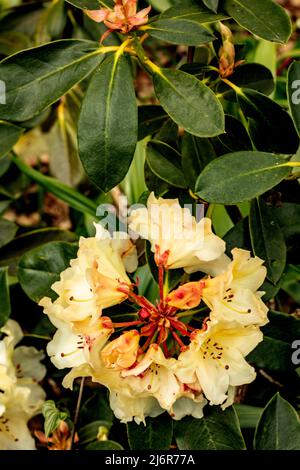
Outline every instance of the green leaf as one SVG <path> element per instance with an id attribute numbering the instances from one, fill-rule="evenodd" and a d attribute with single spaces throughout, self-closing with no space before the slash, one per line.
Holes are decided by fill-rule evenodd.
<path id="1" fill-rule="evenodd" d="M 123 55 L 115 54 L 106 58 L 93 76 L 82 106 L 78 127 L 79 154 L 86 172 L 89 177 L 98 187 L 107 192 L 122 181 L 126 174 L 132 161 L 137 141 L 138 128 L 136 99 L 129 62 Z"/>
<path id="2" fill-rule="evenodd" d="M 292 372 L 297 366 L 293 364 L 291 358 L 292 354 L 291 343 L 300 337 L 300 320 L 290 315 L 279 312 L 269 311 L 268 316 L 270 322 L 262 328 L 264 339 L 255 349 L 255 350 L 248 355 L 247 360 L 259 368 L 286 374 Z"/>
<path id="3" fill-rule="evenodd" d="M 257 91 L 266 95 L 270 95 L 273 91 L 275 85 L 273 76 L 271 72 L 268 68 L 263 65 L 256 63 L 246 63 L 239 66 L 235 69 L 233 74 L 230 76 L 229 80 L 236 85 L 241 88 L 252 89 Z M 223 81 L 218 87 L 218 92 L 224 93 L 224 98 L 229 99 L 233 93 L 232 89 L 227 86 Z"/>
<path id="4" fill-rule="evenodd" d="M 0 158 L 6 155 L 16 143 L 23 132 L 25 130 L 21 128 L 12 124 L 2 121 L 0 121 Z"/>
<path id="5" fill-rule="evenodd" d="M 75 258 L 78 250 L 78 246 L 63 242 L 53 242 L 41 246 L 32 250 L 27 253 L 20 259 L 18 271 L 18 279 L 24 291 L 33 301 L 38 302 L 42 297 L 47 296 L 53 298 L 55 294 L 51 289 L 52 284 L 59 280 L 61 272 L 65 270 L 69 265 L 71 259 Z"/>
<path id="6" fill-rule="evenodd" d="M 277 393 L 269 402 L 263 412 L 257 427 L 254 440 L 254 444 L 255 450 L 300 450 L 300 424 L 299 417 L 293 407 Z"/>
<path id="7" fill-rule="evenodd" d="M 9 291 L 8 280 L 8 268 L 4 267 L 0 267 L 0 328 L 4 326 L 9 318 L 11 313 L 10 295 Z"/>
<path id="8" fill-rule="evenodd" d="M 286 374 L 288 372 L 293 370 L 293 365 L 291 362 L 291 345 L 283 341 L 269 337 L 264 336 L 264 340 L 258 346 L 247 358 L 250 363 L 261 369 L 265 369 L 269 371 L 279 371 Z"/>
<path id="9" fill-rule="evenodd" d="M 235 21 L 243 27 L 261 38 L 276 42 L 283 43 L 287 42 L 292 32 L 291 22 L 285 10 L 273 1 L 271 0 L 224 0 L 223 6 L 226 12 L 233 17 Z"/>
<path id="10" fill-rule="evenodd" d="M 45 431 L 45 434 L 47 438 L 57 429 L 60 424 L 61 421 L 65 421 L 68 417 L 68 414 L 65 412 L 61 412 L 56 406 L 54 401 L 52 400 L 48 400 L 43 404 L 42 411 L 43 415 L 45 419 L 44 427 Z"/>
<path id="11" fill-rule="evenodd" d="M 69 231 L 55 228 L 47 228 L 25 233 L 17 237 L 0 250 L 0 266 L 9 266 L 10 274 L 15 275 L 20 257 L 29 251 L 41 245 L 54 241 L 59 241 L 74 242 L 78 239 L 77 235 Z"/>
<path id="12" fill-rule="evenodd" d="M 238 222 L 232 229 L 228 231 L 224 237 L 224 241 L 226 242 L 226 252 L 230 257 L 231 251 L 235 248 L 250 249 L 251 244 L 250 239 L 249 229 L 249 225 L 248 216 Z"/>
<path id="13" fill-rule="evenodd" d="M 69 39 L 71 40 L 60 40 L 34 48 L 22 51 L 3 60 L 0 64 L 0 77 L 6 84 L 6 104 L 0 106 L 0 118 L 19 122 L 28 120 L 37 115 L 50 105 L 55 102 L 71 88 L 91 73 L 103 59 L 103 55 L 96 43 L 91 41 Z"/>
<path id="14" fill-rule="evenodd" d="M 216 154 L 214 148 L 209 139 L 205 138 L 200 138 L 192 135 L 186 132 L 183 137 L 181 150 L 182 154 L 182 166 L 184 173 L 186 179 L 188 183 L 190 188 L 194 188 L 199 174 L 203 171 L 206 165 L 215 158 L 216 158 Z"/>
<path id="15" fill-rule="evenodd" d="M 190 133 L 200 137 L 209 137 L 218 135 L 224 132 L 225 120 L 222 107 L 212 90 L 202 83 L 195 77 L 179 70 L 160 69 L 157 67 L 153 72 L 153 81 L 156 94 L 162 106 L 165 110 L 176 123 Z"/>
<path id="16" fill-rule="evenodd" d="M 108 434 L 112 424 L 111 422 L 101 420 L 97 420 L 90 423 L 82 427 L 78 430 L 78 434 L 80 445 L 81 446 L 85 446 L 90 443 L 97 440 L 97 437 L 99 432 L 99 428 L 104 428 L 104 430 L 108 432 L 105 433 Z"/>
<path id="17" fill-rule="evenodd" d="M 164 413 L 156 418 L 146 418 L 146 427 L 143 423 L 139 425 L 133 422 L 127 423 L 127 430 L 129 445 L 131 450 L 169 450 L 172 442 L 173 428 L 172 420 L 168 414 Z"/>
<path id="18" fill-rule="evenodd" d="M 143 106 L 138 106 L 138 121 L 139 125 L 138 132 L 138 140 L 141 140 L 150 135 L 151 135 L 160 130 L 165 121 L 168 119 L 168 116 L 161 106 L 153 105 L 147 105 Z"/>
<path id="19" fill-rule="evenodd" d="M 225 115 L 225 133 L 218 136 L 212 139 L 212 143 L 216 151 L 217 155 L 222 155 L 232 152 L 244 150 L 252 150 L 253 146 L 247 131 L 241 121 L 234 117 L 230 115 Z"/>
<path id="20" fill-rule="evenodd" d="M 65 0 L 69 3 L 79 8 L 84 9 L 88 9 L 93 10 L 101 8 L 101 2 L 102 4 L 102 6 L 106 6 L 102 3 L 110 4 L 109 3 L 110 0 L 106 1 L 105 0 L 102 2 L 99 0 Z"/>
<path id="21" fill-rule="evenodd" d="M 300 266 L 288 265 L 282 279 L 281 287 L 291 298 L 295 300 L 295 302 L 300 303 Z"/>
<path id="22" fill-rule="evenodd" d="M 6 245 L 12 240 L 14 239 L 16 233 L 18 228 L 15 223 L 5 219 L 0 219 L 0 248 L 1 248 Z"/>
<path id="23" fill-rule="evenodd" d="M 196 46 L 202 44 L 208 43 L 214 40 L 215 36 L 210 32 L 208 28 L 195 21 L 188 19 L 167 19 L 161 19 L 150 24 L 146 30 L 149 35 L 166 42 L 190 46 Z"/>
<path id="24" fill-rule="evenodd" d="M 198 178 L 196 185 L 197 194 L 204 200 L 209 202 L 230 205 L 249 200 L 259 196 L 279 183 L 289 175 L 291 169 L 286 165 L 284 156 L 254 151 L 242 151 L 228 154 L 214 160 L 208 164 Z"/>
<path id="25" fill-rule="evenodd" d="M 238 100 L 244 114 L 251 119 L 249 127 L 249 131 L 253 142 L 257 150 L 278 153 L 287 154 L 296 153 L 299 146 L 299 138 L 295 130 L 292 119 L 289 115 L 283 108 L 266 96 L 254 90 L 244 89 L 238 95 Z M 289 139 L 286 139 L 286 135 L 289 135 Z"/>
<path id="26" fill-rule="evenodd" d="M 5 56 L 9 56 L 22 50 L 29 48 L 32 44 L 31 40 L 28 36 L 21 32 L 17 31 L 5 31 L 0 33 L 0 54 L 3 54 Z"/>
<path id="27" fill-rule="evenodd" d="M 288 203 L 283 203 L 278 207 L 274 208 L 274 213 L 277 219 L 286 239 L 290 239 L 292 237 L 300 234 L 300 204 Z"/>
<path id="28" fill-rule="evenodd" d="M 109 450 L 124 450 L 124 448 L 118 443 L 117 442 L 108 440 L 109 441 L 100 441 L 91 443 L 86 446 L 85 445 L 85 450 L 95 451 L 100 450 L 98 451 Z"/>
<path id="29" fill-rule="evenodd" d="M 203 2 L 207 7 L 208 8 L 216 13 L 218 8 L 219 2 L 219 0 L 203 0 Z"/>
<path id="30" fill-rule="evenodd" d="M 147 161 L 152 172 L 158 177 L 169 184 L 176 187 L 182 188 L 186 188 L 186 184 L 184 175 L 181 166 L 181 155 L 174 149 L 168 145 L 163 142 L 155 141 L 150 141 L 147 146 Z"/>
<path id="31" fill-rule="evenodd" d="M 252 201 L 249 221 L 251 241 L 254 254 L 264 260 L 267 267 L 268 272 L 267 276 L 270 281 L 275 284 L 279 281 L 284 270 L 286 262 L 287 249 L 283 233 L 275 216 L 272 207 L 268 205 L 261 198 Z"/>
<path id="32" fill-rule="evenodd" d="M 238 419 L 235 411 L 232 407 L 228 408 L 223 412 L 220 407 L 213 407 L 207 406 L 205 409 L 204 417 L 200 419 L 196 419 L 191 417 L 186 417 L 175 425 L 174 433 L 179 450 L 244 450 L 246 447 L 241 432 Z"/>
<path id="33" fill-rule="evenodd" d="M 263 409 L 259 407 L 252 406 L 243 404 L 235 404 L 233 406 L 238 416 L 239 421 L 242 429 L 245 428 L 249 429 L 250 428 L 256 428 L 259 419 L 261 415 Z"/>
<path id="34" fill-rule="evenodd" d="M 199 23 L 200 24 L 205 24 L 223 20 L 229 17 L 225 13 L 216 14 L 209 10 L 209 9 L 194 2 L 192 2 L 190 6 L 180 5 L 176 5 L 163 12 L 159 18 L 170 18 L 174 20 L 181 20 L 183 19 Z"/>
<path id="35" fill-rule="evenodd" d="M 81 408 L 79 417 L 81 423 L 87 424 L 95 420 L 100 421 L 104 420 L 105 422 L 109 423 L 111 428 L 114 417 L 113 413 L 111 410 L 107 397 L 105 396 L 98 390 L 89 398 L 85 401 Z"/>
<path id="36" fill-rule="evenodd" d="M 44 175 L 38 171 L 33 169 L 28 166 L 20 159 L 16 157 L 13 157 L 13 161 L 22 172 L 41 186 L 48 191 L 71 206 L 74 209 L 85 214 L 89 214 L 95 217 L 97 209 L 97 204 L 83 195 L 78 191 L 71 187 L 59 181 L 54 178 Z"/>
<path id="37" fill-rule="evenodd" d="M 300 62 L 294 61 L 289 68 L 288 72 L 287 87 L 287 93 L 289 106 L 295 127 L 300 137 Z"/>

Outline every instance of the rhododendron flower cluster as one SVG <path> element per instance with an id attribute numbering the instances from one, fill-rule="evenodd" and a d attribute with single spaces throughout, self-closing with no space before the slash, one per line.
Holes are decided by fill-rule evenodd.
<path id="1" fill-rule="evenodd" d="M 102 41 L 111 31 L 118 31 L 124 34 L 126 34 L 140 26 L 145 25 L 148 21 L 148 15 L 151 9 L 151 6 L 145 8 L 138 12 L 137 11 L 137 0 L 114 0 L 115 4 L 114 9 L 105 8 L 97 10 L 87 10 L 86 12 L 89 17 L 98 23 L 103 22 L 107 26 L 108 30 L 102 37 Z"/>
<path id="2" fill-rule="evenodd" d="M 31 450 L 35 449 L 35 443 L 27 426 L 27 421 L 40 412 L 41 408 L 46 396 L 45 392 L 38 383 L 43 379 L 46 373 L 46 367 L 39 362 L 44 358 L 44 353 L 32 347 L 21 346 L 15 347 L 23 338 L 23 334 L 19 325 L 15 320 L 8 320 L 4 327 L 0 330 L 2 338 L 0 342 L 0 436 L 0 450 Z"/>
<path id="3" fill-rule="evenodd" d="M 77 257 L 64 272 L 52 288 L 58 295 L 55 301 L 45 298 L 41 302 L 45 312 L 58 329 L 48 347 L 48 353 L 57 368 L 72 368 L 63 380 L 64 387 L 71 387 L 76 377 L 88 377 L 109 389 L 111 406 L 117 418 L 124 422 L 133 421 L 144 422 L 147 416 L 155 417 L 166 411 L 177 421 L 188 414 L 198 418 L 203 417 L 203 408 L 206 404 L 228 406 L 234 401 L 234 387 L 252 382 L 255 377 L 255 371 L 245 358 L 262 339 L 261 326 L 267 323 L 267 308 L 261 298 L 263 293 L 259 291 L 267 273 L 262 260 L 241 249 L 233 249 L 231 259 L 225 253 L 225 243 L 212 232 L 211 222 L 207 217 L 197 221 L 187 209 L 182 208 L 177 200 L 158 199 L 151 193 L 147 207 L 134 210 L 130 216 L 129 228 L 147 240 L 150 244 L 157 270 L 159 296 L 154 303 L 140 294 L 138 282 L 129 274 L 136 271 L 138 264 L 136 248 L 127 235 L 121 232 L 110 234 L 98 224 L 95 238 L 81 238 Z M 185 271 L 184 282 L 174 289 L 169 288 L 172 270 L 181 268 Z"/>

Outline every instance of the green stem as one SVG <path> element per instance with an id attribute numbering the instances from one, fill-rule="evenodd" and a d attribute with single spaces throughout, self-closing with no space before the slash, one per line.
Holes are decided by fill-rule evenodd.
<path id="1" fill-rule="evenodd" d="M 203 307 L 199 309 L 188 310 L 178 314 L 177 317 L 177 318 L 181 318 L 190 317 L 196 315 L 198 313 L 204 312 L 204 311 L 208 310 L 208 307 Z"/>
<path id="2" fill-rule="evenodd" d="M 39 335 L 37 334 L 26 333 L 25 332 L 24 337 L 29 337 L 33 338 L 42 339 L 48 341 L 50 341 L 52 338 L 48 336 Z"/>

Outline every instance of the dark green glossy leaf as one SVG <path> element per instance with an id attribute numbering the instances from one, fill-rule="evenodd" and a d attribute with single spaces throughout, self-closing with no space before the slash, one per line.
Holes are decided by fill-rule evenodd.
<path id="1" fill-rule="evenodd" d="M 89 444 L 85 447 L 85 450 L 95 451 L 112 450 L 118 450 L 116 451 L 124 450 L 124 448 L 118 443 L 117 442 L 108 440 L 109 441 L 101 441 L 93 442 Z"/>
<path id="2" fill-rule="evenodd" d="M 213 41 L 215 37 L 209 30 L 208 28 L 195 21 L 187 19 L 172 19 L 164 18 L 150 24 L 147 30 L 147 34 L 163 41 L 190 46 L 195 46 Z"/>
<path id="3" fill-rule="evenodd" d="M 226 242 L 226 252 L 229 257 L 231 255 L 231 251 L 235 248 L 250 249 L 251 245 L 249 230 L 249 221 L 248 216 L 238 222 L 233 228 L 228 231 L 224 237 L 224 241 Z"/>
<path id="4" fill-rule="evenodd" d="M 6 84 L 6 104 L 0 106 L 0 118 L 19 122 L 27 120 L 37 115 L 50 105 L 56 101 L 77 83 L 81 81 L 97 67 L 104 57 L 99 52 L 99 48 L 95 42 L 83 40 L 71 40 L 60 40 L 31 49 L 27 49 L 5 59 L 0 64 L 0 77 Z"/>
<path id="5" fill-rule="evenodd" d="M 216 158 L 216 154 L 213 146 L 208 138 L 200 138 L 192 135 L 188 133 L 185 133 L 182 143 L 182 166 L 184 173 L 186 179 L 189 185 L 189 187 L 193 189 L 199 175 L 204 169 L 207 164 L 215 158 Z"/>
<path id="6" fill-rule="evenodd" d="M 13 157 L 13 161 L 23 173 L 36 182 L 45 189 L 53 194 L 60 199 L 64 201 L 68 204 L 74 209 L 80 212 L 94 216 L 95 216 L 97 208 L 97 204 L 83 195 L 78 191 L 71 187 L 59 181 L 54 178 L 44 175 L 40 171 L 35 170 L 28 166 L 17 157 Z"/>
<path id="7" fill-rule="evenodd" d="M 248 355 L 247 360 L 257 367 L 271 371 L 276 371 L 284 373 L 291 372 L 297 367 L 291 361 L 292 354 L 291 343 L 300 337 L 300 320 L 290 315 L 279 312 L 272 312 L 272 311 L 267 314 L 270 322 L 262 328 L 264 339 L 255 349 L 255 350 Z"/>
<path id="8" fill-rule="evenodd" d="M 254 34 L 264 39 L 281 43 L 286 43 L 292 33 L 291 22 L 289 17 L 283 8 L 271 0 L 224 0 L 223 5 L 226 12 L 235 19 L 236 22 Z"/>
<path id="9" fill-rule="evenodd" d="M 269 98 L 262 94 L 250 89 L 243 89 L 238 95 L 238 100 L 243 111 L 246 116 L 251 119 L 249 129 L 250 134 L 257 150 L 277 153 L 288 154 L 296 153 L 299 145 L 299 139 L 294 127 L 292 119 L 286 111 L 280 106 Z M 285 138 L 288 134 L 288 139 Z"/>
<path id="10" fill-rule="evenodd" d="M 216 159 L 207 165 L 199 177 L 196 184 L 196 191 L 201 198 L 209 202 L 230 205 L 249 200 L 262 194 L 273 187 L 289 175 L 291 169 L 285 166 L 285 157 L 269 153 L 244 151 L 232 153 Z"/>
<path id="11" fill-rule="evenodd" d="M 11 311 L 10 296 L 8 282 L 8 269 L 5 267 L 1 267 L 0 270 L 0 328 L 5 325 L 10 316 Z"/>
<path id="12" fill-rule="evenodd" d="M 9 243 L 14 238 L 18 228 L 15 223 L 12 222 L 8 220 L 0 218 L 0 248 L 1 248 Z"/>
<path id="13" fill-rule="evenodd" d="M 71 259 L 76 257 L 78 246 L 63 242 L 52 242 L 34 249 L 25 254 L 21 259 L 19 263 L 18 274 L 19 281 L 24 291 L 33 301 L 38 302 L 42 297 L 47 296 L 53 297 L 53 292 L 50 288 L 54 282 L 58 281 L 60 277 L 60 273 L 68 267 Z"/>
<path id="14" fill-rule="evenodd" d="M 283 341 L 275 339 L 265 336 L 263 342 L 259 344 L 255 350 L 247 357 L 247 360 L 259 368 L 264 369 L 271 371 L 279 371 L 285 373 L 292 370 L 291 355 L 291 345 Z"/>
<path id="15" fill-rule="evenodd" d="M 221 21 L 229 17 L 225 13 L 216 14 L 211 11 L 203 5 L 197 4 L 197 2 L 191 2 L 191 4 L 186 6 L 184 5 L 176 5 L 163 12 L 160 18 L 170 18 L 174 20 L 179 20 L 184 19 L 202 24 L 209 23 L 217 21 Z"/>
<path id="16" fill-rule="evenodd" d="M 77 235 L 69 231 L 55 228 L 49 228 L 37 230 L 20 235 L 0 250 L 0 266 L 9 266 L 10 274 L 16 275 L 17 265 L 21 256 L 31 250 L 41 245 L 54 241 L 59 241 L 74 242 L 78 239 Z"/>
<path id="17" fill-rule="evenodd" d="M 206 406 L 204 410 L 204 417 L 200 419 L 196 419 L 191 417 L 186 417 L 176 424 L 174 431 L 176 440 L 179 450 L 245 450 L 245 444 L 242 436 L 238 419 L 235 411 L 232 407 L 228 408 L 223 412 L 220 407 L 215 407 Z"/>
<path id="18" fill-rule="evenodd" d="M 123 180 L 131 164 L 136 146 L 138 129 L 136 100 L 129 63 L 125 57 L 115 54 L 105 59 L 92 78 L 87 93 L 83 102 L 78 126 L 79 152 L 81 160 L 88 176 L 98 187 L 107 192 Z"/>
<path id="19" fill-rule="evenodd" d="M 238 403 L 239 404 L 234 404 L 233 406 L 238 416 L 241 428 L 246 428 L 248 429 L 253 428 L 255 429 L 256 427 L 262 412 L 263 408 L 258 407 L 249 405 L 242 404 Z"/>
<path id="20" fill-rule="evenodd" d="M 144 106 L 138 106 L 138 120 L 139 124 L 138 133 L 138 139 L 141 140 L 150 135 L 151 135 L 160 130 L 165 121 L 168 119 L 168 116 L 161 106 L 153 105 L 148 105 Z"/>
<path id="21" fill-rule="evenodd" d="M 225 115 L 225 133 L 218 136 L 212 139 L 212 143 L 216 151 L 217 155 L 222 155 L 232 152 L 244 150 L 252 150 L 253 146 L 247 131 L 241 121 L 234 117 L 230 115 Z"/>
<path id="22" fill-rule="evenodd" d="M 257 427 L 254 440 L 254 446 L 256 450 L 300 450 L 300 424 L 299 417 L 295 409 L 285 400 L 278 394 L 276 394 L 267 405 L 262 414 Z"/>
<path id="23" fill-rule="evenodd" d="M 269 96 L 273 92 L 275 84 L 273 75 L 269 69 L 261 64 L 255 63 L 245 63 L 236 68 L 233 74 L 229 78 L 230 81 L 239 87 L 242 88 L 252 89 Z M 218 92 L 223 92 L 226 99 L 229 99 L 233 93 L 232 89 L 227 85 L 223 81 L 218 88 Z"/>
<path id="24" fill-rule="evenodd" d="M 260 197 L 259 199 L 252 201 L 249 222 L 252 247 L 254 254 L 264 260 L 268 271 L 267 277 L 272 283 L 276 284 L 279 280 L 285 268 L 287 251 L 286 245 L 283 233 L 271 207 L 266 204 Z"/>
<path id="25" fill-rule="evenodd" d="M 283 232 L 284 236 L 288 239 L 292 237 L 300 234 L 300 204 L 288 203 L 284 203 L 279 207 L 274 208 L 274 213 L 277 220 Z"/>
<path id="26" fill-rule="evenodd" d="M 224 114 L 221 106 L 214 93 L 205 85 L 193 76 L 178 70 L 161 69 L 157 68 L 153 73 L 153 80 L 156 94 L 162 106 L 165 110 L 176 123 L 190 133 L 202 137 L 209 137 L 218 135 L 224 132 Z"/>
<path id="27" fill-rule="evenodd" d="M 299 136 L 300 136 L 300 62 L 294 61 L 291 65 L 288 71 L 287 90 L 289 106 L 294 123 L 294 124 Z"/>
<path id="28" fill-rule="evenodd" d="M 154 191 L 154 193 L 158 195 L 162 195 L 168 190 L 170 186 L 164 181 L 162 180 L 154 174 L 150 168 L 150 167 L 146 160 L 144 167 L 144 173 L 145 183 L 149 191 Z"/>
<path id="29" fill-rule="evenodd" d="M 300 266 L 290 265 L 289 264 L 286 268 L 281 284 L 281 288 L 297 303 L 300 304 Z"/>
<path id="30" fill-rule="evenodd" d="M 185 188 L 186 184 L 183 172 L 181 166 L 181 155 L 174 149 L 168 145 L 162 142 L 156 141 L 150 141 L 147 146 L 147 161 L 150 168 L 155 175 L 172 186 L 181 188 Z"/>
<path id="31" fill-rule="evenodd" d="M 9 123 L 2 121 L 0 121 L 0 158 L 6 155 L 16 143 L 21 135 L 23 131 L 23 129 L 19 127 Z"/>
<path id="32" fill-rule="evenodd" d="M 108 431 L 106 432 L 108 433 L 111 427 L 112 423 L 107 421 L 99 420 L 90 423 L 82 427 L 78 430 L 78 435 L 80 443 L 80 446 L 85 446 L 90 443 L 97 440 L 97 437 L 99 432 L 99 428 L 103 428 Z"/>
<path id="33" fill-rule="evenodd" d="M 101 8 L 101 6 L 105 6 L 105 5 L 102 4 L 107 4 L 109 6 L 113 5 L 111 0 L 103 0 L 103 2 L 99 1 L 101 0 L 65 0 L 69 3 L 79 8 L 84 9 L 88 9 L 93 10 Z"/>
<path id="34" fill-rule="evenodd" d="M 146 427 L 143 423 L 139 425 L 133 422 L 127 423 L 127 431 L 129 444 L 131 450 L 169 450 L 172 442 L 173 428 L 172 418 L 165 413 L 155 418 L 146 418 Z"/>
<path id="35" fill-rule="evenodd" d="M 111 410 L 107 397 L 98 390 L 89 398 L 85 401 L 81 408 L 79 417 L 80 423 L 84 424 L 88 424 L 95 420 L 99 421 L 103 420 L 111 425 L 113 421 L 114 417 L 113 413 Z"/>
<path id="36" fill-rule="evenodd" d="M 210 9 L 216 13 L 218 8 L 219 2 L 219 0 L 203 0 L 204 5 L 205 5 Z"/>

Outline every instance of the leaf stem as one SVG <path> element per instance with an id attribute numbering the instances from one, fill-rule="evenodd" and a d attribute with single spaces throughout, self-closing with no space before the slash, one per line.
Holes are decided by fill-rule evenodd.
<path id="1" fill-rule="evenodd" d="M 79 416 L 80 408 L 83 395 L 84 385 L 85 381 L 85 377 L 82 377 L 81 379 L 79 392 L 77 402 L 74 419 L 73 422 L 73 427 L 71 437 L 71 441 L 70 450 L 72 450 L 74 444 L 75 438 L 76 428 Z"/>

